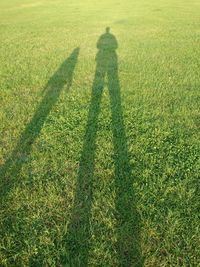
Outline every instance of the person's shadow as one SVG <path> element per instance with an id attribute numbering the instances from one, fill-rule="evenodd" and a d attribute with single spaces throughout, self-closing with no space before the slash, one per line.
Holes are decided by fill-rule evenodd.
<path id="1" fill-rule="evenodd" d="M 110 33 L 110 29 L 108 27 L 105 32 L 99 39 L 97 43 L 98 52 L 96 58 L 96 70 L 92 88 L 92 92 L 84 141 L 80 162 L 77 180 L 77 184 L 71 218 L 65 240 L 67 249 L 64 259 L 64 263 L 70 266 L 88 266 L 88 255 L 90 247 L 90 222 L 92 202 L 94 174 L 95 160 L 95 146 L 97 131 L 98 116 L 100 112 L 100 104 L 106 77 L 107 75 L 107 83 L 109 91 L 112 117 L 112 125 L 114 152 L 115 172 L 115 187 L 116 195 L 115 204 L 117 224 L 117 239 L 115 251 L 117 251 L 119 266 L 143 266 L 140 250 L 139 217 L 137 212 L 133 188 L 133 177 L 128 152 L 121 102 L 120 87 L 118 75 L 118 59 L 116 51 L 118 44 L 114 35 Z"/>
<path id="2" fill-rule="evenodd" d="M 31 152 L 32 146 L 39 135 L 46 120 L 53 107 L 58 100 L 63 88 L 66 87 L 66 90 L 69 90 L 72 84 L 75 67 L 77 63 L 80 48 L 75 48 L 67 59 L 64 60 L 64 61 L 58 69 L 49 80 L 45 87 L 43 91 L 44 95 L 41 101 L 37 107 L 35 112 L 29 123 L 26 126 L 20 137 L 18 142 L 11 155 L 1 167 L 0 165 L 0 203 L 5 200 L 5 198 L 14 187 L 18 186 L 21 181 L 20 172 L 23 165 L 30 156 Z"/>

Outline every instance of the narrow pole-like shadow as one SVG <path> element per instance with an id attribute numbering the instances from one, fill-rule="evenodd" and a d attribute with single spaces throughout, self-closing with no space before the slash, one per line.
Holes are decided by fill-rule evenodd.
<path id="1" fill-rule="evenodd" d="M 117 224 L 117 241 L 115 249 L 117 252 L 119 266 L 142 266 L 139 237 L 139 217 L 137 212 L 133 188 L 133 178 L 129 158 L 121 102 L 120 87 L 118 75 L 118 59 L 116 51 L 118 44 L 114 35 L 110 33 L 110 29 L 106 28 L 106 33 L 101 36 L 97 43 L 98 52 L 96 58 L 96 70 L 94 79 L 86 129 L 83 147 L 80 161 L 75 198 L 72 210 L 71 220 L 68 227 L 68 231 L 66 237 L 68 255 L 64 262 L 71 266 L 88 266 L 88 255 L 90 247 L 90 223 L 94 178 L 95 146 L 97 131 L 98 116 L 100 112 L 100 104 L 106 77 L 107 76 L 108 85 L 112 117 L 112 125 L 114 152 L 115 172 L 115 183 L 116 197 L 115 204 Z"/>
<path id="2" fill-rule="evenodd" d="M 19 140 L 16 146 L 11 155 L 5 163 L 0 169 L 0 178 L 1 176 L 0 184 L 0 188 L 1 200 L 20 180 L 20 171 L 23 165 L 26 161 L 30 155 L 32 146 L 34 142 L 39 135 L 44 123 L 52 108 L 56 103 L 63 88 L 66 84 L 68 90 L 72 84 L 73 75 L 74 71 L 78 58 L 79 48 L 76 48 L 66 60 L 62 64 L 59 68 L 50 79 L 44 89 L 45 94 L 42 100 L 38 106 L 35 113 L 27 126 L 21 135 Z"/>

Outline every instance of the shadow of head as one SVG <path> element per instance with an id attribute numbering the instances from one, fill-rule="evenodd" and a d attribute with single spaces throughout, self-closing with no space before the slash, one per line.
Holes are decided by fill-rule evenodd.
<path id="1" fill-rule="evenodd" d="M 57 94 L 63 87 L 64 87 L 65 83 L 68 90 L 72 85 L 73 76 L 75 67 L 77 63 L 80 50 L 79 46 L 72 51 L 72 52 L 69 57 L 65 59 L 58 69 L 50 79 L 45 87 L 43 91 L 43 93 L 45 92 L 48 94 L 54 92 Z"/>

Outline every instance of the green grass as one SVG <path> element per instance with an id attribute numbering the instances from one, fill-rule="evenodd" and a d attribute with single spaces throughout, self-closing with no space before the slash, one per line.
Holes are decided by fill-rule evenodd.
<path id="1" fill-rule="evenodd" d="M 73 266 L 128 266 L 162 267 L 175 266 L 200 266 L 200 231 L 199 227 L 200 215 L 199 161 L 200 149 L 199 137 L 200 69 L 200 0 L 125 0 L 121 1 L 107 0 L 40 0 L 1 0 L 0 9 L 0 159 L 0 266 Z M 118 42 L 118 50 L 112 48 L 113 37 L 107 40 L 109 48 L 97 50 L 97 42 L 107 26 L 111 27 L 111 32 Z"/>

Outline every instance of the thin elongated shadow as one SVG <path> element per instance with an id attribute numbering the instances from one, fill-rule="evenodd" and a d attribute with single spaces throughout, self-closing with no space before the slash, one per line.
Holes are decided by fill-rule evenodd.
<path id="1" fill-rule="evenodd" d="M 18 143 L 13 151 L 11 155 L 5 163 L 0 169 L 1 184 L 0 187 L 1 198 L 7 194 L 20 180 L 20 171 L 25 161 L 30 155 L 32 146 L 35 140 L 39 135 L 45 121 L 51 110 L 56 103 L 64 86 L 67 85 L 67 90 L 71 87 L 72 83 L 74 70 L 78 59 L 79 49 L 80 48 L 76 48 L 67 59 L 63 62 L 59 68 L 50 79 L 44 89 L 45 94 L 42 100 L 38 106 L 34 115 L 29 123 L 26 127 L 21 136 Z"/>
<path id="2" fill-rule="evenodd" d="M 119 266 L 143 266 L 140 251 L 139 216 L 136 207 L 135 198 L 133 188 L 133 177 L 128 153 L 127 142 L 123 118 L 123 113 L 121 104 L 120 85 L 118 75 L 118 59 L 116 51 L 118 44 L 115 36 L 111 34 L 108 27 L 106 33 L 101 36 L 97 43 L 98 52 L 96 58 L 96 70 L 92 88 L 92 92 L 85 135 L 78 173 L 74 204 L 72 210 L 71 220 L 68 227 L 68 232 L 66 236 L 67 251 L 67 255 L 64 262 L 71 266 L 88 266 L 88 255 L 90 247 L 90 240 L 91 236 L 90 229 L 90 222 L 93 190 L 95 153 L 95 145 L 98 125 L 97 124 L 100 111 L 100 104 L 106 76 L 107 76 L 111 110 L 112 116 L 112 126 L 114 150 L 115 174 L 115 185 L 116 195 L 115 204 L 117 223 L 117 241 L 115 250 L 117 251 Z"/>

